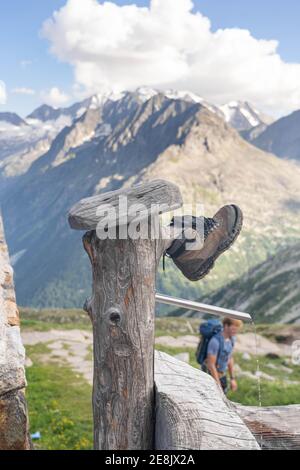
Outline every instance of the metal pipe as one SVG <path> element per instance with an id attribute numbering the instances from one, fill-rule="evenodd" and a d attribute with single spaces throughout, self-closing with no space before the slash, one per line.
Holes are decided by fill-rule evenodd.
<path id="1" fill-rule="evenodd" d="M 164 304 L 171 305 L 183 308 L 189 310 L 199 311 L 199 312 L 212 315 L 228 317 L 241 320 L 247 322 L 252 322 L 252 318 L 250 314 L 236 311 L 215 306 L 212 306 L 193 301 L 182 299 L 175 298 L 173 297 L 160 294 L 156 294 L 156 302 Z"/>

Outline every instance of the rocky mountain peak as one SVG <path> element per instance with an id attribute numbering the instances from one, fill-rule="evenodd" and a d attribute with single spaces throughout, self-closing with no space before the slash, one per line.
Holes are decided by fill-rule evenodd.
<path id="1" fill-rule="evenodd" d="M 255 109 L 255 107 L 250 104 L 246 101 L 232 101 L 220 107 L 222 113 L 226 122 L 239 131 L 246 131 L 262 124 L 270 124 L 273 119 L 267 116 Z"/>
<path id="2" fill-rule="evenodd" d="M 7 124 L 18 127 L 22 126 L 26 126 L 27 124 L 20 116 L 15 113 L 9 112 L 1 112 L 0 115 L 0 126 L 1 128 L 1 123 L 3 124 Z"/>

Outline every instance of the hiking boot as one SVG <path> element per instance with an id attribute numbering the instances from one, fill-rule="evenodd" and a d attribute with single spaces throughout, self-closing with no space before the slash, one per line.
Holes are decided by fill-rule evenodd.
<path id="1" fill-rule="evenodd" d="M 222 208 L 216 213 L 212 219 L 203 217 L 196 218 L 191 216 L 187 217 L 174 217 L 170 226 L 174 228 L 174 234 L 180 232 L 181 237 L 174 240 L 170 247 L 166 251 L 165 255 L 172 258 L 175 264 L 181 271 L 185 277 L 192 281 L 197 281 L 205 277 L 213 267 L 216 260 L 221 254 L 230 248 L 237 238 L 242 228 L 243 220 L 243 215 L 241 210 L 235 205 L 227 205 Z"/>

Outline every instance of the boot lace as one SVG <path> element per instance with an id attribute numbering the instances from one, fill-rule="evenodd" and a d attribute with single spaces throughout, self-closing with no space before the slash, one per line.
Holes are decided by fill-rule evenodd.
<path id="1" fill-rule="evenodd" d="M 206 239 L 208 235 L 214 231 L 215 229 L 219 227 L 219 223 L 213 219 L 211 218 L 205 218 L 204 216 L 204 239 Z"/>

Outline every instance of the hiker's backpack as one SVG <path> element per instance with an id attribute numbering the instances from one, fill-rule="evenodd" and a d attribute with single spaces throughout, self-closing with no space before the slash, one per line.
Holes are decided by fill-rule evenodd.
<path id="1" fill-rule="evenodd" d="M 199 364 L 203 365 L 207 357 L 207 353 L 208 345 L 212 337 L 219 335 L 223 329 L 222 323 L 218 320 L 208 320 L 208 321 L 200 325 L 199 331 L 202 336 L 197 348 L 196 355 L 196 359 Z"/>

